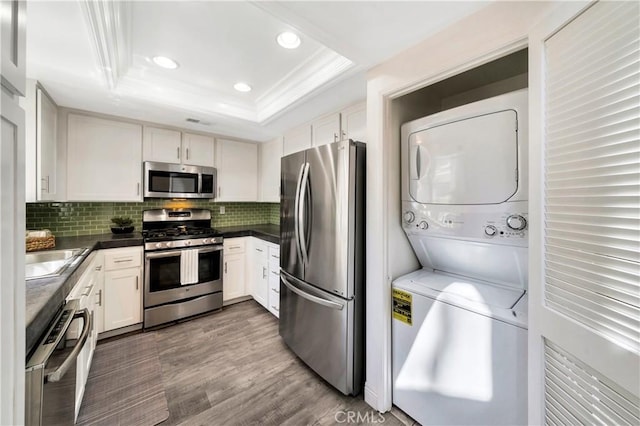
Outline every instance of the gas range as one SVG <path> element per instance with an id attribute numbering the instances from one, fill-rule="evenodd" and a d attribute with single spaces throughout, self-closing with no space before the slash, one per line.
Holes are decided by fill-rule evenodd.
<path id="1" fill-rule="evenodd" d="M 210 227 L 211 215 L 210 211 L 205 209 L 155 209 L 144 211 L 143 216 L 143 235 L 146 251 L 160 250 L 172 248 L 185 248 L 219 244 L 222 244 L 223 239 L 220 232 Z"/>
<path id="2" fill-rule="evenodd" d="M 220 233 L 211 227 L 211 211 L 204 209 L 154 209 L 143 211 L 143 233 L 145 254 L 144 303 L 144 328 L 146 329 L 192 316 L 222 308 L 223 274 L 223 239 Z"/>

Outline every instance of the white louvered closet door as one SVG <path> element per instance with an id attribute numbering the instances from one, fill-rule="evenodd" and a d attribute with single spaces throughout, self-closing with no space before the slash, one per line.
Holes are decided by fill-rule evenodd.
<path id="1" fill-rule="evenodd" d="M 536 30 L 530 40 L 530 195 L 530 239 L 529 420 L 531 424 L 577 424 L 640 425 L 640 24 L 640 2 L 601 2 L 591 3 L 561 3 Z"/>

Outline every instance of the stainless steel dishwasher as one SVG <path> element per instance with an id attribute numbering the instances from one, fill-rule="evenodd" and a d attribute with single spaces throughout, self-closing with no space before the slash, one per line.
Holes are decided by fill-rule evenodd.
<path id="1" fill-rule="evenodd" d="M 73 425 L 75 421 L 76 365 L 76 360 L 88 337 L 92 326 L 91 317 L 87 309 L 79 310 L 79 301 L 71 300 L 64 305 L 63 309 L 59 312 L 26 364 L 25 389 L 26 393 L 25 408 L 25 426 L 56 425 Z M 83 322 L 83 329 L 73 347 L 66 347 L 66 333 L 75 318 L 81 318 Z"/>

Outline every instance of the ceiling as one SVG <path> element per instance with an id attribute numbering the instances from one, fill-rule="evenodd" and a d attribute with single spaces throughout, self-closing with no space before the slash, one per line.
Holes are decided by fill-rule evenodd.
<path id="1" fill-rule="evenodd" d="M 40 81 L 59 106 L 81 109 L 257 141 L 265 141 L 317 116 L 365 99 L 366 93 L 365 71 L 483 7 L 488 2 L 309 1 L 295 2 L 143 1 L 30 1 L 28 5 L 27 52 L 27 77 Z M 294 31 L 301 37 L 301 46 L 296 49 L 285 49 L 276 44 L 276 36 L 283 31 Z M 150 59 L 158 54 L 177 60 L 179 67 L 173 71 L 158 67 Z M 253 89 L 243 94 L 233 89 L 236 82 L 247 82 Z M 201 120 L 197 123 L 186 122 L 188 118 Z"/>

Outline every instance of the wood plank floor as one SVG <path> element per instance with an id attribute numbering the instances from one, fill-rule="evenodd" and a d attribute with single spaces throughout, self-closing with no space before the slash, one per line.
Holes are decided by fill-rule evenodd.
<path id="1" fill-rule="evenodd" d="M 157 339 L 163 378 L 170 416 L 162 425 L 319 425 L 346 424 L 370 424 L 403 425 L 398 419 L 389 413 L 380 415 L 363 401 L 361 397 L 347 397 L 332 388 L 296 357 L 285 345 L 278 334 L 278 320 L 251 299 L 225 308 L 220 312 L 155 331 Z"/>

